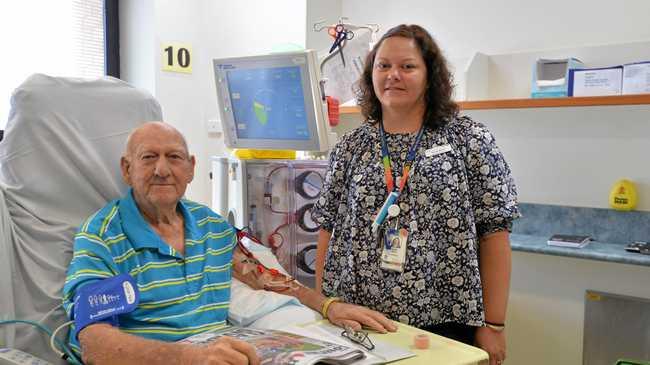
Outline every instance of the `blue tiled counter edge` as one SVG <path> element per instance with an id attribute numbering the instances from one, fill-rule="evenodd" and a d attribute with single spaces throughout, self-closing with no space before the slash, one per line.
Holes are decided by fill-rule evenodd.
<path id="1" fill-rule="evenodd" d="M 650 212 L 642 211 L 621 212 L 609 209 L 552 205 L 521 202 L 519 207 L 522 217 L 514 222 L 511 238 L 512 250 L 543 254 L 645 266 L 650 266 L 650 255 L 628 252 L 624 249 L 627 244 L 634 241 L 646 241 L 650 239 Z M 554 234 L 590 235 L 594 240 L 583 248 L 566 248 L 547 245 L 547 239 Z"/>
<path id="2" fill-rule="evenodd" d="M 650 255 L 646 255 L 637 253 L 631 253 L 624 250 L 624 245 L 612 243 L 593 241 L 583 248 L 569 248 L 550 246 L 547 243 L 548 237 L 521 234 L 514 233 L 510 235 L 511 247 L 514 251 L 518 251 L 568 257 L 636 265 L 646 266 L 650 266 Z"/>

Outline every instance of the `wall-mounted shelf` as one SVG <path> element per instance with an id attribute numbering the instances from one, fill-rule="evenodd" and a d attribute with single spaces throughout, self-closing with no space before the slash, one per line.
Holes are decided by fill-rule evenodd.
<path id="1" fill-rule="evenodd" d="M 501 109 L 543 108 L 556 107 L 574 107 L 597 106 L 626 105 L 637 105 L 650 104 L 650 94 L 640 94 L 636 95 L 599 96 L 589 97 L 576 97 L 554 98 L 530 99 L 510 99 L 492 100 L 470 101 L 462 101 L 458 102 L 461 110 L 478 110 Z M 354 114 L 360 112 L 360 108 L 356 106 L 340 107 L 340 114 Z"/>
<path id="2" fill-rule="evenodd" d="M 533 108 L 562 107 L 606 106 L 617 105 L 635 105 L 650 104 L 650 94 L 639 94 L 637 95 L 596 96 L 592 97 L 575 97 L 553 98 L 529 99 L 507 99 L 495 100 L 473 101 L 465 101 L 459 102 L 460 108 L 464 110 L 496 109 Z"/>

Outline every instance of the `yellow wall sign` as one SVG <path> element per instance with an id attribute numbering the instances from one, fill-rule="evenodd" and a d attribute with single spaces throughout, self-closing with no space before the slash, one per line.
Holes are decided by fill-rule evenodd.
<path id="1" fill-rule="evenodd" d="M 190 44 L 172 43 L 162 44 L 161 48 L 162 56 L 161 63 L 163 71 L 175 72 L 190 73 L 192 72 L 192 48 Z"/>

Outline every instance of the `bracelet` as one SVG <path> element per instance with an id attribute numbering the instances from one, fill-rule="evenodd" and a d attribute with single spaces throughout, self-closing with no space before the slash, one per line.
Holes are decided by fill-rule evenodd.
<path id="1" fill-rule="evenodd" d="M 322 317 L 327 319 L 327 312 L 330 306 L 333 302 L 340 302 L 341 300 L 340 298 L 336 297 L 329 297 L 331 298 L 327 298 L 323 303 L 321 310 Z"/>
<path id="2" fill-rule="evenodd" d="M 505 330 L 505 324 L 503 323 L 496 323 L 485 321 L 484 322 L 486 327 L 497 332 L 501 332 Z"/>

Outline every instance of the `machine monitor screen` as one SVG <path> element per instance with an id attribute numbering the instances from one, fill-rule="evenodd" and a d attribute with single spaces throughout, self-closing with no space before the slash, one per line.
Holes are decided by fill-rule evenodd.
<path id="1" fill-rule="evenodd" d="M 229 148 L 279 149 L 313 151 L 323 151 L 328 149 L 327 139 L 329 130 L 320 90 L 317 58 L 314 50 L 295 52 L 213 60 L 217 94 L 226 144 Z"/>

